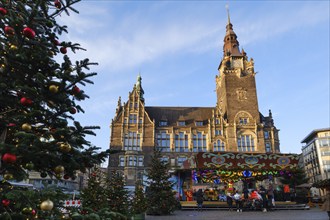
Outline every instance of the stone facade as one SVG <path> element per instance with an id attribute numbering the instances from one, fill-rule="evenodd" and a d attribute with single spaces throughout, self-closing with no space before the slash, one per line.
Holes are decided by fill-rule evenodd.
<path id="1" fill-rule="evenodd" d="M 137 81 L 130 93 L 126 102 L 122 103 L 119 97 L 116 113 L 111 123 L 111 130 L 110 149 L 117 150 L 123 150 L 124 152 L 111 155 L 109 162 L 109 171 L 116 169 L 124 174 L 128 185 L 134 185 L 136 180 L 142 179 L 149 164 L 154 147 L 161 149 L 164 160 L 168 161 L 173 169 L 180 168 L 185 160 L 195 155 L 199 152 L 244 152 L 267 153 L 280 153 L 278 130 L 275 126 L 270 109 L 267 117 L 259 113 L 253 58 L 249 60 L 245 52 L 240 50 L 238 41 L 229 19 L 228 20 L 223 48 L 223 57 L 220 63 L 216 80 L 217 103 L 215 107 L 157 107 L 145 106 L 142 85 L 142 79 L 139 75 Z"/>

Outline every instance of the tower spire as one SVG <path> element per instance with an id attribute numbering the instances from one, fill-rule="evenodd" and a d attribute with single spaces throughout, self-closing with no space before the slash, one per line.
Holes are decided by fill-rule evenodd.
<path id="1" fill-rule="evenodd" d="M 225 7 L 226 7 L 228 19 L 228 24 L 230 24 L 230 20 L 229 7 L 228 2 Z"/>

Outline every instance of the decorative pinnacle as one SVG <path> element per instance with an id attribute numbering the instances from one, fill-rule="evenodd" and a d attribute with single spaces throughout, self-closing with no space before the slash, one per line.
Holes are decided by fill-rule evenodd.
<path id="1" fill-rule="evenodd" d="M 227 3 L 226 6 L 225 5 L 227 12 L 228 20 L 228 24 L 230 24 L 230 19 L 229 10 L 229 6 Z"/>

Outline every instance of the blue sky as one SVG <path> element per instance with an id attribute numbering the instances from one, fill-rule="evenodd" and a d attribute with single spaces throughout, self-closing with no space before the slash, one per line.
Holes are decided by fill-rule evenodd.
<path id="1" fill-rule="evenodd" d="M 259 111 L 266 116 L 271 108 L 276 126 L 280 131 L 280 144 L 282 153 L 301 153 L 301 140 L 314 129 L 330 127 L 329 66 L 329 1 L 129 1 L 83 0 L 75 6 L 81 14 L 62 15 L 57 22 L 68 26 L 69 34 L 62 36 L 60 40 L 68 40 L 78 43 L 88 51 L 68 54 L 73 60 L 87 58 L 100 64 L 91 69 L 99 74 L 93 80 L 95 84 L 82 88 L 91 98 L 81 103 L 87 113 L 77 115 L 76 119 L 84 125 L 98 125 L 102 128 L 96 132 L 97 136 L 87 138 L 94 144 L 104 149 L 109 148 L 110 134 L 110 124 L 113 119 L 119 95 L 125 103 L 139 73 L 142 77 L 142 83 L 145 93 L 145 102 L 147 106 L 184 106 L 211 107 L 216 106 L 215 77 L 218 73 L 217 68 L 222 58 L 222 49 L 227 17 L 225 5 L 229 3 L 231 21 L 240 43 L 240 49 L 244 48 L 249 58 L 253 57 L 255 64 Z"/>

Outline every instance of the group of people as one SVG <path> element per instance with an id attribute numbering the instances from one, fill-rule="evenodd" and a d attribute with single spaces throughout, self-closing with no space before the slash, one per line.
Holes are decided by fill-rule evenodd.
<path id="1" fill-rule="evenodd" d="M 229 191 L 227 194 L 227 202 L 229 209 L 229 211 L 232 211 L 234 202 L 235 202 L 237 212 L 242 212 L 243 210 L 243 206 L 244 206 L 250 209 L 255 209 L 260 208 L 263 212 L 267 212 L 267 210 L 270 210 L 273 205 L 274 199 L 274 194 L 272 185 L 270 184 L 268 189 L 266 189 L 262 186 L 260 186 L 258 190 L 252 190 L 250 193 L 247 188 L 244 188 L 242 193 L 239 193 L 237 190 L 231 193 Z"/>

